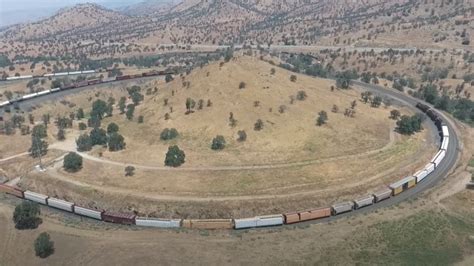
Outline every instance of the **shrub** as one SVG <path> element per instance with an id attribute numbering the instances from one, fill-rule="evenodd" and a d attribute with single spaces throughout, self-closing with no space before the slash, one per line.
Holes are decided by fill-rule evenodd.
<path id="1" fill-rule="evenodd" d="M 244 89 L 246 87 L 246 83 L 244 82 L 240 82 L 239 85 L 239 89 Z"/>
<path id="2" fill-rule="evenodd" d="M 262 120 L 260 119 L 258 119 L 254 125 L 254 129 L 255 131 L 259 131 L 263 129 L 264 124 Z"/>
<path id="3" fill-rule="evenodd" d="M 82 167 L 83 163 L 83 161 L 82 157 L 78 154 L 74 152 L 70 152 L 64 157 L 63 166 L 66 171 L 71 172 L 75 172 L 79 171 Z"/>
<path id="4" fill-rule="evenodd" d="M 132 176 L 134 175 L 135 167 L 131 166 L 127 166 L 126 168 L 125 166 L 125 176 Z"/>
<path id="5" fill-rule="evenodd" d="M 171 128 L 171 129 L 166 128 L 161 132 L 160 137 L 160 139 L 165 140 L 170 140 L 175 138 L 179 135 L 177 130 L 175 128 Z"/>
<path id="6" fill-rule="evenodd" d="M 42 222 L 41 218 L 37 217 L 40 215 L 40 209 L 37 203 L 26 201 L 21 202 L 21 204 L 17 205 L 14 211 L 13 217 L 13 221 L 15 224 L 15 228 L 20 230 L 29 229 L 34 229 L 38 227 Z"/>
<path id="7" fill-rule="evenodd" d="M 226 144 L 225 138 L 221 135 L 218 135 L 212 140 L 211 149 L 216 150 L 221 150 L 225 148 L 225 144 Z"/>
<path id="8" fill-rule="evenodd" d="M 88 151 L 90 151 L 92 148 L 92 141 L 89 135 L 87 134 L 81 134 L 77 140 L 76 139 L 77 150 L 81 152 Z"/>
<path id="9" fill-rule="evenodd" d="M 108 139 L 108 145 L 109 151 L 117 151 L 121 150 L 125 148 L 126 144 L 124 141 L 124 140 L 123 136 L 116 132 L 109 134 Z"/>
<path id="10" fill-rule="evenodd" d="M 297 78 L 297 76 L 295 75 L 291 75 L 290 77 L 290 81 L 295 82 L 296 82 Z"/>
<path id="11" fill-rule="evenodd" d="M 247 135 L 245 131 L 243 130 L 239 130 L 237 134 L 238 134 L 238 138 L 237 140 L 241 142 L 246 141 L 247 137 Z"/>
<path id="12" fill-rule="evenodd" d="M 108 124 L 107 129 L 107 134 L 112 134 L 110 133 L 118 132 L 119 130 L 119 126 L 115 123 L 111 122 L 113 123 Z"/>
<path id="13" fill-rule="evenodd" d="M 165 162 L 164 162 L 166 166 L 177 167 L 181 165 L 185 162 L 185 155 L 184 151 L 180 150 L 178 146 L 177 145 L 173 145 L 168 148 L 168 152 L 166 153 Z"/>
<path id="14" fill-rule="evenodd" d="M 322 111 L 318 113 L 319 117 L 318 115 L 317 121 L 317 125 L 320 126 L 324 125 L 328 119 L 328 116 L 326 112 L 324 111 Z"/>
<path id="15" fill-rule="evenodd" d="M 48 233 L 44 232 L 39 235 L 37 239 L 35 240 L 34 245 L 36 256 L 40 257 L 41 258 L 45 258 L 49 256 L 54 253 L 54 242 L 50 240 L 50 236 Z"/>

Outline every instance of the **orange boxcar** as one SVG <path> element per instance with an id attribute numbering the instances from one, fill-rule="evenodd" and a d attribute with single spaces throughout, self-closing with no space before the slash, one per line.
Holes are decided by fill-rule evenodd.
<path id="1" fill-rule="evenodd" d="M 300 212 L 300 217 L 301 221 L 305 221 L 310 220 L 323 218 L 331 216 L 331 208 L 322 208 L 320 209 L 316 209 L 303 212 Z"/>
<path id="2" fill-rule="evenodd" d="M 9 185 L 0 184 L 0 192 L 2 192 L 10 194 L 16 196 L 20 198 L 24 198 L 24 196 L 23 191 L 14 187 L 8 186 Z"/>
<path id="3" fill-rule="evenodd" d="M 285 224 L 289 224 L 296 223 L 300 221 L 300 215 L 298 213 L 294 212 L 292 213 L 288 213 L 284 214 L 285 220 Z"/>

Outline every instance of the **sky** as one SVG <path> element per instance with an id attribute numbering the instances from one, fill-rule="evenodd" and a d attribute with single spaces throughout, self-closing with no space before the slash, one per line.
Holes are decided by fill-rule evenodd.
<path id="1" fill-rule="evenodd" d="M 100 4 L 108 8 L 116 8 L 144 1 L 145 0 L 0 0 L 0 27 L 23 22 L 33 21 L 53 15 L 58 10 L 61 8 L 74 5 L 80 3 L 87 3 L 87 2 Z"/>

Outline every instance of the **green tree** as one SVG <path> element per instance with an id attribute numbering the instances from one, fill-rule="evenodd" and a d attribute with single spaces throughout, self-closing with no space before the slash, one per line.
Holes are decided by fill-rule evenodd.
<path id="1" fill-rule="evenodd" d="M 420 114 L 416 114 L 412 116 L 411 117 L 406 115 L 401 116 L 400 120 L 397 121 L 397 131 L 402 134 L 406 135 L 410 135 L 421 130 L 422 128 L 421 123 L 422 125 L 422 117 Z"/>
<path id="2" fill-rule="evenodd" d="M 32 142 L 31 146 L 29 150 L 30 154 L 33 158 L 35 158 L 46 155 L 48 147 L 48 143 L 40 138 L 35 136 L 32 136 Z"/>
<path id="3" fill-rule="evenodd" d="M 71 172 L 75 172 L 79 171 L 82 167 L 83 163 L 83 158 L 78 154 L 74 152 L 69 152 L 64 158 L 63 163 L 63 167 L 66 171 Z"/>
<path id="4" fill-rule="evenodd" d="M 107 142 L 107 134 L 105 130 L 101 128 L 96 127 L 92 129 L 90 133 L 90 137 L 92 142 L 92 145 L 105 145 Z"/>
<path id="5" fill-rule="evenodd" d="M 211 149 L 216 150 L 221 150 L 225 148 L 226 143 L 225 139 L 222 135 L 218 135 L 212 140 Z"/>
<path id="6" fill-rule="evenodd" d="M 371 106 L 377 108 L 381 105 L 382 101 L 383 100 L 381 96 L 377 95 L 372 99 Z"/>
<path id="7" fill-rule="evenodd" d="M 126 116 L 128 120 L 132 120 L 134 115 L 135 107 L 135 105 L 133 104 L 129 104 L 127 107 L 127 109 Z"/>
<path id="8" fill-rule="evenodd" d="M 125 176 L 132 176 L 134 175 L 135 167 L 131 166 L 126 166 L 125 169 Z"/>
<path id="9" fill-rule="evenodd" d="M 123 136 L 116 132 L 112 132 L 114 133 L 109 134 L 108 139 L 108 143 L 109 151 L 117 151 L 121 150 L 125 148 L 126 144 L 124 141 L 124 140 Z"/>
<path id="10" fill-rule="evenodd" d="M 60 141 L 61 141 L 65 140 L 66 136 L 65 138 L 65 130 L 62 128 L 61 127 L 58 131 L 57 135 L 57 139 Z"/>
<path id="11" fill-rule="evenodd" d="M 328 118 L 328 116 L 326 112 L 324 111 L 320 111 L 318 114 L 317 123 L 315 123 L 319 126 L 320 126 L 324 125 L 327 122 Z"/>
<path id="12" fill-rule="evenodd" d="M 87 125 L 85 123 L 81 122 L 78 124 L 79 131 L 80 130 L 86 130 L 87 129 Z"/>
<path id="13" fill-rule="evenodd" d="M 393 109 L 395 110 L 391 110 L 390 114 L 390 118 L 394 120 L 398 120 L 398 119 L 401 115 L 400 111 Z"/>
<path id="14" fill-rule="evenodd" d="M 102 119 L 107 111 L 107 103 L 104 101 L 99 99 L 95 101 L 94 101 L 92 105 L 91 117 L 97 116 L 100 119 Z"/>
<path id="15" fill-rule="evenodd" d="M 45 125 L 41 124 L 34 126 L 32 130 L 32 137 L 36 137 L 41 139 L 47 137 L 47 131 Z"/>
<path id="16" fill-rule="evenodd" d="M 125 111 L 126 105 L 126 97 L 121 97 L 119 100 L 118 106 L 119 104 L 119 109 L 122 115 Z"/>
<path id="17" fill-rule="evenodd" d="M 297 94 L 296 99 L 300 101 L 302 101 L 306 99 L 307 97 L 307 95 L 305 91 L 303 90 L 301 90 L 297 92 Z"/>
<path id="18" fill-rule="evenodd" d="M 85 117 L 84 110 L 81 108 L 79 108 L 76 113 L 76 116 L 78 120 L 83 119 Z"/>
<path id="19" fill-rule="evenodd" d="M 172 75 L 170 74 L 166 74 L 165 78 L 165 82 L 168 83 L 172 81 L 174 79 Z"/>
<path id="20" fill-rule="evenodd" d="M 107 127 L 107 134 L 112 134 L 110 133 L 118 132 L 119 130 L 119 126 L 115 123 L 111 122 L 113 123 L 109 123 Z"/>
<path id="21" fill-rule="evenodd" d="M 178 131 L 174 128 L 168 129 L 169 128 L 165 128 L 161 133 L 160 135 L 160 139 L 165 140 L 170 140 L 175 138 L 179 135 Z"/>
<path id="22" fill-rule="evenodd" d="M 16 206 L 14 212 L 13 217 L 13 221 L 15 224 L 15 228 L 20 230 L 29 229 L 34 229 L 38 227 L 42 222 L 41 218 L 37 217 L 40 215 L 40 208 L 38 204 L 33 202 L 27 201 L 23 201 L 18 205 Z"/>
<path id="23" fill-rule="evenodd" d="M 92 148 L 92 141 L 90 137 L 87 133 L 80 135 L 78 139 L 76 140 L 77 150 L 81 152 L 88 151 L 90 151 Z"/>
<path id="24" fill-rule="evenodd" d="M 172 145 L 174 146 L 169 146 L 168 151 L 166 154 L 165 161 L 166 162 L 164 162 L 166 166 L 174 167 L 178 167 L 184 163 L 185 161 L 185 155 L 184 151 L 180 150 L 178 146 L 176 145 Z"/>
<path id="25" fill-rule="evenodd" d="M 48 233 L 44 232 L 39 235 L 37 239 L 35 240 L 34 245 L 36 256 L 37 256 L 41 258 L 45 258 L 53 254 L 54 252 L 54 242 L 50 240 L 50 236 Z"/>

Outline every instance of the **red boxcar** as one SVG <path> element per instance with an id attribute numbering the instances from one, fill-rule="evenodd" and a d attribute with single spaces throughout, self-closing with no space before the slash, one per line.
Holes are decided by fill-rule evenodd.
<path id="1" fill-rule="evenodd" d="M 96 84 L 101 83 L 101 80 L 99 79 L 92 79 L 94 80 L 89 80 L 88 83 L 88 85 L 92 85 Z"/>
<path id="2" fill-rule="evenodd" d="M 135 214 L 126 213 L 122 213 L 106 211 L 102 214 L 102 220 L 108 222 L 114 223 L 132 225 L 130 224 L 135 224 L 135 220 L 136 216 Z"/>
<path id="3" fill-rule="evenodd" d="M 17 188 L 10 186 L 2 184 L 0 184 L 0 192 L 2 192 L 10 194 L 16 196 L 20 198 L 24 198 L 24 196 L 23 191 Z"/>
<path id="4" fill-rule="evenodd" d="M 126 80 L 131 78 L 131 76 L 129 75 L 125 75 L 121 76 L 117 76 L 116 79 L 117 80 Z"/>

